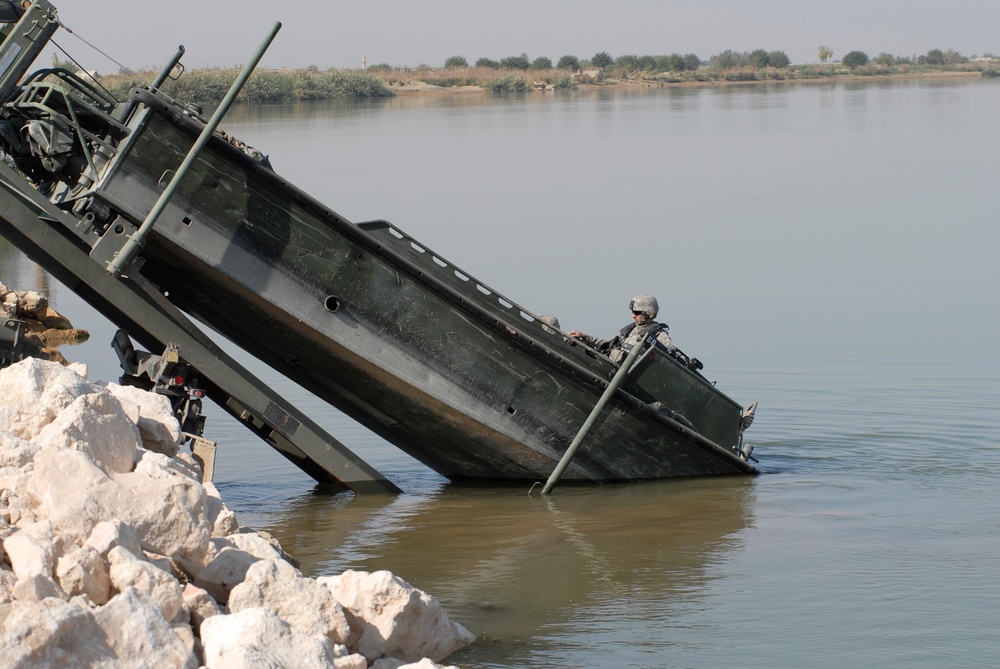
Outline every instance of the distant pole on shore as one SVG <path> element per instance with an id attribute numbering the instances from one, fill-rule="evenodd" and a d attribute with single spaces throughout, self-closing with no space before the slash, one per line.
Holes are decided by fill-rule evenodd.
<path id="1" fill-rule="evenodd" d="M 366 61 L 366 54 L 363 50 L 362 57 L 362 59 L 361 66 L 363 70 L 367 68 Z"/>

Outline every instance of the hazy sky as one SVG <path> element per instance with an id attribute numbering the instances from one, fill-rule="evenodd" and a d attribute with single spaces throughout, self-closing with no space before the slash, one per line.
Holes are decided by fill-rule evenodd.
<path id="1" fill-rule="evenodd" d="M 967 56 L 1000 52 L 1000 2 L 993 0 L 829 0 L 823 2 L 795 0 L 626 0 L 615 2 L 587 0 L 511 0 L 484 2 L 449 0 L 390 1 L 364 0 L 349 3 L 335 0 L 168 0 L 66 0 L 56 3 L 63 24 L 131 69 L 162 64 L 180 43 L 188 49 L 184 62 L 189 68 L 238 65 L 246 61 L 276 20 L 283 26 L 261 64 L 266 67 L 360 67 L 363 52 L 369 64 L 386 63 L 396 66 L 441 65 L 448 56 L 462 55 L 471 63 L 481 57 L 497 59 L 512 55 L 547 56 L 555 62 L 564 54 L 586 59 L 603 50 L 614 56 L 694 53 L 704 60 L 721 51 L 784 50 L 794 62 L 818 62 L 817 46 L 829 45 L 837 59 L 855 48 L 868 54 L 921 55 L 934 48 L 953 49 Z M 74 37 L 61 32 L 56 40 L 88 68 L 106 72 L 118 70 Z"/>

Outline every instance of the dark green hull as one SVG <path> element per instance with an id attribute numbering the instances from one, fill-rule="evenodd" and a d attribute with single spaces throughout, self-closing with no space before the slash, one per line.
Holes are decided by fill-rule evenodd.
<path id="1" fill-rule="evenodd" d="M 587 417 L 616 367 L 559 333 L 550 333 L 530 314 L 383 221 L 355 226 L 220 139 L 212 141 L 158 223 L 143 255 L 142 274 L 164 289 L 171 301 L 439 473 L 451 479 L 539 479 L 547 476 Z M 736 453 L 741 408 L 699 375 L 664 353 L 640 364 L 635 379 L 619 392 L 573 461 L 565 478 L 617 481 L 753 471 Z M 160 193 L 158 182 L 166 166 L 180 163 L 199 130 L 198 124 L 145 94 L 149 112 L 101 184 L 96 196 L 138 225 Z M 697 432 L 676 424 L 646 405 L 658 400 L 689 420 Z"/>

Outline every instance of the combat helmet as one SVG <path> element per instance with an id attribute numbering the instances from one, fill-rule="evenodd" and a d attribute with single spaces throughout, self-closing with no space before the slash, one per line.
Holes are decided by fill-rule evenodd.
<path id="1" fill-rule="evenodd" d="M 634 297 L 629 304 L 629 309 L 633 311 L 640 311 L 644 313 L 650 318 L 655 318 L 659 309 L 657 300 L 654 296 L 647 294 L 641 294 Z"/>

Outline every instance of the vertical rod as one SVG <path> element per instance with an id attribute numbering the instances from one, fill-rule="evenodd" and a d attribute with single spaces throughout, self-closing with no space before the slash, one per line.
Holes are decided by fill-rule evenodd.
<path id="1" fill-rule="evenodd" d="M 174 55 L 162 69 L 150 85 L 150 88 L 155 89 L 159 89 L 177 65 L 185 53 L 186 51 L 184 45 L 179 45 Z"/>
<path id="2" fill-rule="evenodd" d="M 542 490 L 542 494 L 548 494 L 565 471 L 583 440 L 596 421 L 599 415 L 608 401 L 622 383 L 641 352 L 645 347 L 645 341 L 640 341 L 635 344 L 628 354 L 625 360 L 609 384 L 568 448 L 551 474 Z"/>
<path id="3" fill-rule="evenodd" d="M 193 165 L 202 149 L 207 143 L 276 35 L 281 26 L 280 22 L 275 22 L 266 36 L 234 82 L 173 177 L 155 204 L 138 230 L 129 238 L 115 257 L 108 263 L 107 271 L 114 276 L 120 276 L 125 267 L 131 262 L 141 249 L 148 234 L 178 187 L 182 179 Z"/>
<path id="4" fill-rule="evenodd" d="M 149 86 L 150 90 L 158 90 L 162 85 L 180 61 L 185 52 L 185 46 L 179 45 L 174 55 L 161 70 L 157 76 Z M 118 116 L 120 122 L 125 123 L 138 103 L 136 99 L 132 97 L 123 107 Z"/>

